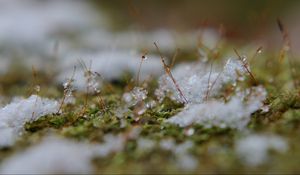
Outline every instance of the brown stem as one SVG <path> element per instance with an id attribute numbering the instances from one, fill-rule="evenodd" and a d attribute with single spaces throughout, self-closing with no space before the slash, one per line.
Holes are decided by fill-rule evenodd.
<path id="1" fill-rule="evenodd" d="M 156 43 L 155 41 L 154 44 L 157 50 L 160 55 L 161 60 L 166 73 L 171 79 L 180 95 L 183 98 L 184 102 L 184 103 L 188 103 L 188 101 L 184 95 L 176 81 L 171 72 L 170 68 L 165 62 L 164 58 L 161 53 L 157 44 Z"/>

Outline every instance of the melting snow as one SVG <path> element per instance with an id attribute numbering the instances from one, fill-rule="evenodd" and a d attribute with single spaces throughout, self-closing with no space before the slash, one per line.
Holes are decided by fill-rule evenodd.
<path id="1" fill-rule="evenodd" d="M 137 149 L 141 150 L 142 151 L 147 151 L 151 150 L 155 147 L 156 143 L 156 142 L 150 139 L 144 138 L 139 138 L 137 141 Z"/>
<path id="2" fill-rule="evenodd" d="M 26 99 L 19 99 L 15 100 L 11 103 L 0 109 L 0 130 L 1 134 L 0 139 L 0 147 L 11 146 L 17 138 L 17 137 L 22 130 L 25 123 L 30 122 L 36 120 L 40 117 L 49 114 L 56 113 L 59 107 L 59 103 L 56 101 L 34 95 Z"/>
<path id="3" fill-rule="evenodd" d="M 141 102 L 147 98 L 148 91 L 143 88 L 139 87 L 134 87 L 134 88 L 131 92 L 125 93 L 123 95 L 123 100 L 126 102 L 129 107 L 132 106 L 136 105 L 137 103 Z"/>
<path id="4" fill-rule="evenodd" d="M 85 144 L 81 144 L 67 140 L 60 139 L 52 137 L 50 138 L 45 138 L 42 143 L 31 147 L 23 152 L 11 157 L 4 161 L 2 165 L 0 170 L 1 174 L 41 174 L 64 173 L 92 173 L 92 168 L 90 160 L 93 154 L 90 150 L 90 146 Z"/>
<path id="5" fill-rule="evenodd" d="M 214 126 L 224 128 L 226 127 L 238 129 L 244 129 L 250 120 L 251 114 L 261 108 L 266 97 L 266 93 L 265 89 L 259 86 L 239 93 L 231 98 L 227 103 L 221 100 L 213 100 L 209 101 L 199 104 L 193 104 L 187 105 L 183 111 L 174 116 L 166 121 L 175 124 L 177 124 L 182 127 L 188 126 L 194 123 L 200 124 L 208 128 Z"/>
<path id="6" fill-rule="evenodd" d="M 62 60 L 63 62 L 61 66 L 61 70 L 63 70 L 58 78 L 58 81 L 64 82 L 66 78 L 71 77 L 73 73 L 74 65 L 80 68 L 79 59 L 82 59 L 86 64 L 89 68 L 91 62 L 91 70 L 97 72 L 102 76 L 104 80 L 115 80 L 121 78 L 125 71 L 132 73 L 136 76 L 138 72 L 138 68 L 141 60 L 141 55 L 132 52 L 124 51 L 102 51 L 102 52 L 91 54 L 76 54 L 68 57 Z M 140 79 L 144 80 L 152 76 L 156 76 L 160 75 L 163 71 L 161 63 L 159 57 L 152 55 L 147 55 L 148 59 L 144 60 L 144 62 L 140 74 Z M 78 87 L 79 90 L 85 90 L 86 86 L 86 79 L 84 76 L 83 72 L 79 70 L 75 73 L 74 80 L 75 80 L 74 85 Z"/>
<path id="7" fill-rule="evenodd" d="M 180 64 L 171 71 L 177 83 L 183 94 L 189 103 L 202 103 L 206 97 L 208 89 L 210 86 L 209 97 L 217 94 L 224 84 L 229 83 L 229 82 L 234 83 L 242 75 L 246 72 L 241 61 L 233 59 L 229 59 L 224 66 L 223 70 L 209 70 L 209 66 L 205 64 L 201 63 Z M 162 75 L 159 80 L 159 87 L 155 93 L 161 101 L 167 94 L 174 100 L 180 102 L 184 102 L 184 100 L 174 85 L 174 84 L 168 75 Z"/>
<path id="8" fill-rule="evenodd" d="M 52 34 L 58 31 L 64 31 L 66 30 L 71 31 L 75 29 L 81 28 L 84 26 L 90 25 L 95 18 L 95 14 L 93 14 L 91 8 L 88 7 L 87 4 L 81 2 L 63 1 L 33 1 L 11 0 L 9 1 L 1 1 L 0 4 L 0 39 L 7 39 L 7 41 L 17 40 L 17 42 L 24 42 L 39 41 L 48 38 Z"/>
<path id="9" fill-rule="evenodd" d="M 93 150 L 94 154 L 94 156 L 105 157 L 112 153 L 122 151 L 125 145 L 125 138 L 121 135 L 117 135 L 117 136 L 109 134 L 108 134 L 104 136 L 104 141 L 102 144 L 95 146 Z"/>
<path id="10" fill-rule="evenodd" d="M 164 150 L 171 151 L 176 157 L 176 162 L 177 166 L 184 170 L 188 170 L 187 171 L 196 169 L 198 165 L 198 162 L 196 158 L 190 154 L 189 155 L 189 151 L 194 145 L 191 141 L 187 141 L 183 143 L 176 145 L 174 141 L 175 140 L 169 139 L 165 140 L 162 140 L 160 143 L 160 148 Z"/>
<path id="11" fill-rule="evenodd" d="M 92 165 L 92 158 L 97 157 L 105 157 L 112 153 L 117 152 L 122 150 L 124 146 L 125 140 L 121 135 L 116 136 L 112 135 L 104 135 L 104 142 L 100 144 L 94 144 L 80 143 L 52 136 L 44 138 L 42 142 L 29 148 L 23 152 L 15 155 L 5 160 L 2 164 L 0 168 L 0 174 L 42 174 L 65 173 L 76 174 L 80 173 L 89 174 L 94 172 L 94 169 Z"/>
<path id="12" fill-rule="evenodd" d="M 286 152 L 288 148 L 288 145 L 286 141 L 282 138 L 278 136 L 270 135 L 250 135 L 237 141 L 236 146 L 235 145 L 236 152 L 240 157 L 240 158 L 244 160 L 244 163 L 250 166 L 256 166 L 266 162 L 269 158 L 268 154 L 270 150 L 273 150 L 282 153 Z"/>

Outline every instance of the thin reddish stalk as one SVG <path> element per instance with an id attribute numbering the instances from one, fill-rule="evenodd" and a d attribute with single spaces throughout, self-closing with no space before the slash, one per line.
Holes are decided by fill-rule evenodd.
<path id="1" fill-rule="evenodd" d="M 242 62 L 243 66 L 253 80 L 257 85 L 257 82 L 254 76 L 248 68 L 248 67 L 241 57 L 236 49 L 234 47 L 234 51 L 238 57 L 241 62 Z"/>
<path id="2" fill-rule="evenodd" d="M 165 62 L 164 58 L 161 53 L 157 44 L 156 43 L 155 41 L 154 44 L 157 50 L 160 55 L 161 60 L 166 73 L 171 79 L 180 95 L 183 99 L 185 103 L 188 103 L 188 101 L 184 95 L 176 81 L 171 72 L 170 68 Z"/>

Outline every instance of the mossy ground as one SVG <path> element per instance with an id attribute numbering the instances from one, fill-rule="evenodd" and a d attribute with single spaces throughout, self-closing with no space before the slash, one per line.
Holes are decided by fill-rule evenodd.
<path id="1" fill-rule="evenodd" d="M 277 134 L 287 139 L 290 149 L 286 154 L 271 153 L 271 160 L 258 167 L 253 168 L 243 165 L 234 152 L 234 141 L 241 136 L 240 131 L 229 129 L 212 128 L 206 129 L 198 125 L 190 126 L 195 129 L 195 133 L 189 136 L 184 133 L 186 129 L 163 122 L 168 118 L 182 110 L 182 105 L 167 99 L 153 108 L 148 110 L 137 118 L 133 113 L 132 108 L 124 117 L 126 123 L 125 127 L 120 127 L 121 121 L 116 115 L 116 109 L 124 104 L 122 100 L 122 94 L 135 85 L 130 74 L 125 74 L 121 80 L 113 82 L 106 82 L 101 90 L 101 97 L 104 101 L 105 108 L 98 104 L 98 96 L 88 95 L 88 107 L 83 110 L 86 94 L 75 92 L 76 104 L 63 107 L 63 113 L 45 116 L 31 123 L 26 124 L 24 133 L 13 147 L 0 150 L 0 162 L 11 155 L 39 142 L 43 136 L 54 133 L 67 138 L 95 143 L 102 141 L 104 135 L 108 133 L 128 133 L 135 127 L 141 127 L 140 137 L 147 138 L 158 141 L 171 138 L 180 143 L 190 139 L 195 145 L 190 152 L 199 159 L 199 165 L 197 170 L 192 172 L 203 173 L 222 173 L 226 172 L 241 173 L 247 171 L 270 173 L 274 172 L 295 173 L 300 171 L 298 163 L 300 159 L 300 88 L 293 88 L 290 73 L 290 68 L 284 59 L 281 63 L 275 54 L 264 53 L 252 60 L 251 68 L 258 82 L 268 90 L 268 99 L 264 102 L 270 106 L 270 110 L 266 112 L 258 111 L 252 115 L 252 119 L 248 126 L 249 130 L 254 133 L 272 133 Z M 185 172 L 175 167 L 174 156 L 170 152 L 157 149 L 149 151 L 136 150 L 137 144 L 135 139 L 128 139 L 124 151 L 116 153 L 104 158 L 100 158 L 93 160 L 98 173 L 174 173 Z M 34 79 L 30 70 L 20 72 L 13 68 L 9 73 L 0 76 L 0 94 L 8 99 L 14 96 L 29 96 L 32 92 L 32 87 L 36 84 L 41 86 L 40 96 L 52 98 L 61 98 L 64 90 L 60 84 L 55 84 L 52 77 L 42 72 L 37 72 L 37 77 Z M 155 99 L 154 90 L 158 85 L 155 79 L 146 83 L 150 99 Z M 181 62 L 187 58 L 191 60 L 195 59 L 194 51 L 183 51 L 176 63 Z M 240 85 L 246 87 L 252 86 L 253 81 L 247 80 Z M 296 70 L 300 70 L 300 65 L 298 61 L 293 66 Z M 299 71 L 296 78 L 300 79 Z M 231 49 L 225 50 L 231 53 Z"/>

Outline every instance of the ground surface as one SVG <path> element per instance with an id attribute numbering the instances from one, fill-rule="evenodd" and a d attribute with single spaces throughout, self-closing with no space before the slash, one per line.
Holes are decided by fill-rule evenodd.
<path id="1" fill-rule="evenodd" d="M 44 23 L 43 13 L 29 8 L 24 4 L 19 7 L 13 3 L 12 7 L 16 6 L 22 17 L 30 24 L 26 36 L 21 32 L 15 32 L 17 37 L 11 40 L 11 31 L 1 33 L 0 60 L 0 173 L 22 172 L 37 173 L 100 173 L 104 174 L 119 173 L 141 174 L 160 173 L 299 173 L 300 149 L 300 57 L 295 55 L 290 43 L 294 36 L 289 36 L 284 26 L 278 21 L 284 48 L 272 50 L 258 42 L 243 38 L 243 45 L 222 36 L 222 30 L 200 29 L 196 32 L 187 30 L 183 33 L 164 30 L 142 30 L 141 23 L 137 24 L 135 30 L 113 33 L 97 23 L 89 26 L 89 20 L 83 18 L 84 14 L 92 11 L 79 8 L 75 22 L 66 31 L 56 27 L 65 22 L 54 19 L 52 26 Z M 227 125 L 218 123 L 210 127 L 205 123 L 194 121 L 187 125 L 181 126 L 168 122 L 170 118 L 187 110 L 189 105 L 205 105 L 204 110 L 195 112 L 197 119 L 208 118 L 208 122 L 214 123 L 220 114 Z M 210 90 L 210 77 L 222 75 L 224 63 L 230 58 L 243 64 L 238 66 L 243 71 L 232 70 L 231 74 L 237 77 L 232 82 L 224 80 L 214 94 Z M 260 87 L 266 90 L 267 96 L 253 105 L 255 110 L 246 111 L 242 106 L 254 100 L 250 88 Z M 170 79 L 169 67 L 171 72 L 188 62 L 203 68 L 203 75 L 190 69 L 174 75 L 175 83 Z M 165 74 L 164 69 L 168 73 L 170 93 L 163 98 L 155 92 L 161 85 L 160 77 Z M 27 101 L 38 96 L 51 99 L 54 104 L 49 113 L 46 108 L 39 116 L 35 111 L 46 106 L 43 102 L 39 105 L 39 100 Z M 236 127 L 228 127 L 228 118 L 233 118 L 233 123 L 239 114 L 246 118 L 246 126 Z M 250 91 L 239 105 L 227 106 L 238 93 Z M 58 14 L 62 13 L 68 22 L 75 17 L 73 13 L 68 15 L 68 3 Z M 197 82 L 184 81 L 177 87 L 176 80 L 192 78 L 195 74 Z M 180 94 L 180 100 L 173 94 L 180 93 L 182 88 L 185 94 L 189 94 L 189 100 L 184 100 Z M 0 29 L 11 25 L 8 10 L 7 24 L 0 21 Z M 21 24 L 16 23 L 14 29 L 24 31 Z M 49 48 L 49 41 L 53 41 L 53 37 L 59 41 Z M 74 65 L 80 77 L 72 76 Z M 198 87 L 206 87 L 198 90 L 189 88 L 198 83 Z M 21 106 L 11 108 L 10 104 L 18 104 L 24 101 Z M 73 60 L 68 63 L 67 57 L 70 53 Z M 43 26 L 35 31 L 30 26 Z M 85 57 L 86 50 L 92 53 L 90 57 Z M 247 65 L 244 65 L 243 55 L 247 57 Z M 117 22 L 117 30 L 124 24 Z M 168 66 L 160 62 L 162 56 Z M 199 94 L 205 97 L 201 100 L 197 98 Z M 108 10 L 113 5 L 107 2 Z M 173 58 L 178 46 L 180 50 Z M 153 42 L 159 43 L 157 49 Z M 152 76 L 145 79 L 144 74 Z M 198 80 L 204 80 L 202 86 Z M 153 19 L 155 24 L 161 22 Z M 175 11 L 182 6 L 176 6 Z M 104 66 L 108 61 L 110 66 Z"/>

